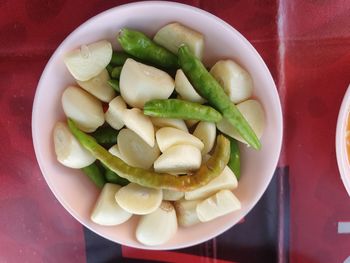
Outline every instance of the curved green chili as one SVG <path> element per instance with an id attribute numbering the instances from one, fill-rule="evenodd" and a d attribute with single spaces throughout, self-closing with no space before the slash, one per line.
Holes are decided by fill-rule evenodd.
<path id="1" fill-rule="evenodd" d="M 112 56 L 110 63 L 111 65 L 116 66 L 122 66 L 125 62 L 127 59 L 127 58 L 131 57 L 130 55 L 122 51 L 113 51 Z"/>
<path id="2" fill-rule="evenodd" d="M 227 137 L 230 141 L 230 157 L 229 161 L 227 165 L 233 172 L 238 180 L 240 179 L 240 151 L 239 149 L 237 140 L 227 136 Z"/>
<path id="3" fill-rule="evenodd" d="M 218 135 L 214 153 L 207 162 L 202 164 L 198 170 L 194 174 L 181 176 L 155 172 L 140 168 L 133 167 L 127 164 L 119 158 L 113 155 L 100 145 L 96 141 L 93 137 L 86 134 L 78 129 L 74 122 L 70 119 L 68 119 L 68 125 L 72 133 L 84 148 L 111 170 L 120 176 L 130 181 L 146 187 L 162 189 L 166 189 L 180 191 L 190 191 L 205 185 L 218 176 L 219 176 L 227 164 L 230 156 L 230 141 L 222 135 Z"/>
<path id="4" fill-rule="evenodd" d="M 107 182 L 117 184 L 121 186 L 124 186 L 130 183 L 127 179 L 120 177 L 119 175 L 112 171 L 107 167 L 105 167 L 106 171 L 105 172 L 105 177 Z"/>
<path id="5" fill-rule="evenodd" d="M 90 165 L 80 169 L 90 178 L 90 179 L 97 187 L 101 188 L 105 185 L 106 181 L 102 172 L 100 168 L 95 161 L 94 163 L 90 164 Z"/>
<path id="6" fill-rule="evenodd" d="M 256 149 L 261 149 L 261 144 L 255 133 L 249 124 L 234 104 L 230 100 L 220 85 L 215 79 L 207 70 L 200 60 L 192 54 L 187 46 L 183 45 L 179 48 L 178 55 L 179 63 L 186 76 L 187 76 L 198 93 L 203 97 L 216 109 L 222 113 L 225 118 L 229 121 L 229 123 L 235 127 L 239 133 L 246 141 L 250 145 Z"/>
<path id="7" fill-rule="evenodd" d="M 197 120 L 211 122 L 219 122 L 222 117 L 220 113 L 211 107 L 202 105 L 198 103 L 191 102 L 177 99 L 157 99 L 146 102 L 144 106 L 144 114 L 149 116 L 156 117 L 177 118 L 187 120 Z"/>
<path id="8" fill-rule="evenodd" d="M 155 65 L 160 66 L 166 68 L 178 68 L 178 63 L 176 55 L 175 55 L 163 47 L 157 44 L 141 32 L 134 30 L 124 28 L 120 30 L 117 38 L 120 44 L 125 51 L 130 54 L 146 62 L 149 62 Z"/>

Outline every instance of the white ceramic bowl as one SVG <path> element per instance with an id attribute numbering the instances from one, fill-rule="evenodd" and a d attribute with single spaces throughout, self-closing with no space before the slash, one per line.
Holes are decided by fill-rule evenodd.
<path id="1" fill-rule="evenodd" d="M 350 197 L 350 165 L 347 154 L 346 143 L 346 131 L 348 118 L 350 110 L 350 85 L 349 85 L 342 102 L 339 113 L 337 122 L 336 133 L 336 153 L 338 166 L 343 183 Z"/>
<path id="2" fill-rule="evenodd" d="M 62 205 L 80 222 L 91 230 L 104 237 L 118 243 L 133 247 L 151 249 L 172 249 L 181 248 L 201 243 L 218 235 L 230 228 L 242 219 L 258 201 L 267 187 L 274 173 L 280 153 L 282 138 L 282 115 L 279 97 L 274 82 L 268 69 L 257 52 L 247 40 L 238 32 L 225 22 L 211 14 L 197 8 L 181 4 L 169 2 L 141 2 L 121 6 L 108 10 L 90 19 L 71 33 L 57 49 L 49 61 L 41 77 L 36 93 L 33 108 L 32 126 L 33 140 L 36 156 L 42 172 L 51 190 Z M 52 131 L 54 124 L 59 120 L 65 119 L 61 105 L 61 94 L 67 85 L 75 82 L 65 67 L 62 58 L 66 52 L 81 45 L 103 39 L 108 39 L 117 47 L 115 35 L 121 27 L 135 28 L 151 35 L 164 25 L 174 20 L 197 30 L 205 35 L 205 62 L 210 65 L 220 58 L 232 58 L 249 71 L 255 84 L 254 97 L 258 98 L 264 107 L 266 115 L 266 127 L 262 140 L 262 149 L 258 152 L 242 146 L 242 175 L 238 188 L 235 193 L 242 203 L 241 210 L 207 223 L 188 228 L 180 228 L 175 237 L 165 244 L 157 247 L 146 247 L 135 240 L 135 229 L 138 218 L 136 216 L 131 220 L 119 226 L 111 227 L 105 227 L 94 224 L 89 218 L 92 207 L 98 195 L 98 191 L 80 171 L 67 168 L 59 164 L 56 160 L 53 146 Z"/>

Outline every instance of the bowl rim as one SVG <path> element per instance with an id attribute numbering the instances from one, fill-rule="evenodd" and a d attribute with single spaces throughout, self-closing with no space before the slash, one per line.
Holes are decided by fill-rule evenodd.
<path id="1" fill-rule="evenodd" d="M 165 1 L 141 1 L 139 2 L 129 3 L 117 6 L 106 10 L 86 20 L 66 36 L 59 46 L 55 50 L 48 61 L 40 77 L 34 97 L 32 113 L 32 137 L 35 154 L 43 177 L 51 190 L 55 197 L 60 203 L 80 224 L 102 237 L 116 243 L 141 249 L 156 250 L 180 249 L 199 244 L 209 240 L 223 233 L 235 225 L 248 214 L 261 198 L 271 181 L 277 166 L 281 154 L 283 138 L 283 117 L 280 97 L 277 88 L 270 71 L 261 56 L 249 41 L 237 30 L 229 24 L 220 18 L 202 9 L 189 5 L 175 2 Z M 102 235 L 80 220 L 79 216 L 69 204 L 63 200 L 56 191 L 49 179 L 45 176 L 43 164 L 44 158 L 40 152 L 37 133 L 35 129 L 35 125 L 38 121 L 37 119 L 39 108 L 34 106 L 38 103 L 40 90 L 43 89 L 43 83 L 48 73 L 48 69 L 52 61 L 56 60 L 60 51 L 70 39 L 74 35 L 102 16 L 119 10 L 137 7 L 141 7 L 144 5 L 149 6 L 149 5 L 173 7 L 190 9 L 192 11 L 208 17 L 215 20 L 224 27 L 237 34 L 251 52 L 253 52 L 256 59 L 268 74 L 267 75 L 268 80 L 271 84 L 271 89 L 273 93 L 273 97 L 277 110 L 276 114 L 278 125 L 277 134 L 280 135 L 276 140 L 278 150 L 273 157 L 274 162 L 270 166 L 271 171 L 268 172 L 269 176 L 255 196 L 254 200 L 252 200 L 251 205 L 247 206 L 246 212 L 234 223 L 222 228 L 218 231 L 210 235 L 204 237 L 198 238 L 194 241 L 189 241 L 183 242 L 179 245 L 175 246 L 166 245 L 152 247 L 140 244 L 138 245 L 130 244 L 126 242 L 120 243 L 114 240 L 109 236 Z"/>
<path id="2" fill-rule="evenodd" d="M 346 147 L 346 142 L 345 138 L 346 134 L 346 129 L 349 113 L 350 115 L 350 83 L 346 91 L 341 104 L 337 120 L 336 133 L 335 141 L 336 149 L 336 155 L 338 167 L 340 174 L 341 179 L 347 192 L 350 198 L 350 165 L 347 154 Z"/>

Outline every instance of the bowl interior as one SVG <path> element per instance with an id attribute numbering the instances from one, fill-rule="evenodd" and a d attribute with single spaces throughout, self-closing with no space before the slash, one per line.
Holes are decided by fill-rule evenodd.
<path id="1" fill-rule="evenodd" d="M 33 108 L 33 118 L 32 123 L 34 147 L 41 170 L 49 186 L 57 198 L 68 211 L 78 220 L 87 227 L 104 237 L 116 242 L 133 247 L 152 249 L 172 249 L 185 247 L 203 242 L 223 232 L 241 220 L 257 202 L 267 187 L 273 175 L 280 154 L 282 137 L 282 116 L 279 98 L 274 82 L 265 64 L 256 51 L 243 36 L 223 21 L 212 15 L 199 9 L 180 4 L 167 2 L 141 2 L 113 8 L 89 20 L 71 33 L 55 52 L 48 63 L 38 85 Z M 254 96 L 262 103 L 266 114 L 266 127 L 262 140 L 263 148 L 259 151 L 254 151 L 242 145 L 242 177 L 235 193 L 242 203 L 243 208 L 239 211 L 207 223 L 197 225 L 187 229 L 180 228 L 174 238 L 164 245 L 155 247 L 146 247 L 137 242 L 134 235 L 138 218 L 134 216 L 132 220 L 119 226 L 111 227 L 98 226 L 89 220 L 90 212 L 99 193 L 82 173 L 62 166 L 56 161 L 52 139 L 52 130 L 55 123 L 59 120 L 65 119 L 61 105 L 61 94 L 66 86 L 75 82 L 66 69 L 62 59 L 64 53 L 81 45 L 103 39 L 109 39 L 117 49 L 115 37 L 119 29 L 123 27 L 135 28 L 151 35 L 167 23 L 177 21 L 198 31 L 205 35 L 205 55 L 204 60 L 208 66 L 223 58 L 232 58 L 249 71 L 255 84 Z"/>
<path id="2" fill-rule="evenodd" d="M 349 85 L 342 102 L 339 113 L 337 122 L 336 137 L 336 151 L 338 167 L 340 172 L 341 178 L 347 191 L 350 197 L 350 165 L 347 154 L 347 144 L 346 140 L 347 130 L 347 123 L 350 110 L 350 85 Z"/>

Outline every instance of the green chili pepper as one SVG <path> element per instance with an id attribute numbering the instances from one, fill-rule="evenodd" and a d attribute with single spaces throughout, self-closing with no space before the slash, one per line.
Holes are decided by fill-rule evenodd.
<path id="1" fill-rule="evenodd" d="M 122 66 L 125 62 L 127 59 L 127 58 L 131 57 L 130 55 L 122 51 L 113 51 L 112 56 L 110 63 L 111 65 L 116 66 Z"/>
<path id="2" fill-rule="evenodd" d="M 111 79 L 107 81 L 110 86 L 117 92 L 120 93 L 120 90 L 119 81 L 114 79 Z"/>
<path id="3" fill-rule="evenodd" d="M 90 178 L 90 179 L 97 187 L 102 188 L 106 182 L 106 181 L 102 172 L 100 168 L 96 162 L 95 162 L 91 164 L 90 165 L 80 169 Z"/>
<path id="4" fill-rule="evenodd" d="M 124 186 L 130 183 L 127 179 L 121 177 L 117 174 L 109 169 L 110 168 L 105 167 L 106 169 L 105 173 L 105 177 L 107 182 L 117 184 L 123 186 Z"/>
<path id="5" fill-rule="evenodd" d="M 123 49 L 128 53 L 143 61 L 148 62 L 155 65 L 166 68 L 178 68 L 178 63 L 176 55 L 175 55 L 163 47 L 159 45 L 154 42 L 141 32 L 134 30 L 123 28 L 119 33 L 117 38 Z"/>
<path id="6" fill-rule="evenodd" d="M 72 133 L 84 148 L 111 170 L 120 176 L 130 181 L 146 187 L 162 189 L 166 189 L 180 191 L 190 191 L 207 184 L 213 179 L 220 175 L 227 164 L 230 156 L 230 141 L 222 135 L 218 135 L 215 149 L 213 154 L 207 162 L 202 164 L 198 170 L 194 174 L 181 176 L 162 173 L 158 173 L 144 169 L 130 166 L 119 158 L 113 155 L 100 145 L 96 141 L 93 137 L 86 134 L 78 129 L 74 122 L 70 119 L 68 119 L 68 125 Z"/>
<path id="7" fill-rule="evenodd" d="M 111 76 L 112 72 L 114 67 L 110 64 L 109 63 L 106 67 L 107 70 L 110 76 Z"/>
<path id="8" fill-rule="evenodd" d="M 229 97 L 225 94 L 224 90 L 211 74 L 207 70 L 198 58 L 195 57 L 190 51 L 187 46 L 183 45 L 179 49 L 178 53 L 179 63 L 182 69 L 198 93 L 203 97 L 216 109 L 222 113 L 225 118 L 229 121 L 229 123 L 235 127 L 239 133 L 246 141 L 250 145 L 256 149 L 261 149 L 261 144 L 255 133 L 249 124 L 234 104 L 230 101 Z"/>
<path id="9" fill-rule="evenodd" d="M 227 136 L 227 137 L 230 141 L 230 157 L 229 161 L 227 165 L 233 172 L 238 180 L 240 179 L 240 151 L 238 145 L 237 140 Z"/>
<path id="10" fill-rule="evenodd" d="M 191 102 L 178 99 L 166 99 L 164 100 L 160 99 L 157 99 L 146 102 L 144 106 L 144 114 L 150 116 L 157 117 L 176 118 L 188 120 L 197 120 L 211 122 L 216 122 L 220 121 L 222 117 L 220 113 L 211 107 L 202 105 L 198 103 Z"/>
<path id="11" fill-rule="evenodd" d="M 117 143 L 117 136 L 119 132 L 119 131 L 116 130 L 109 126 L 102 126 L 92 133 L 90 135 L 95 138 L 98 143 L 106 147 L 112 146 L 113 145 Z"/>
<path id="12" fill-rule="evenodd" d="M 114 79 L 119 79 L 122 69 L 122 66 L 116 66 L 118 67 L 114 67 L 111 73 L 111 77 Z"/>

